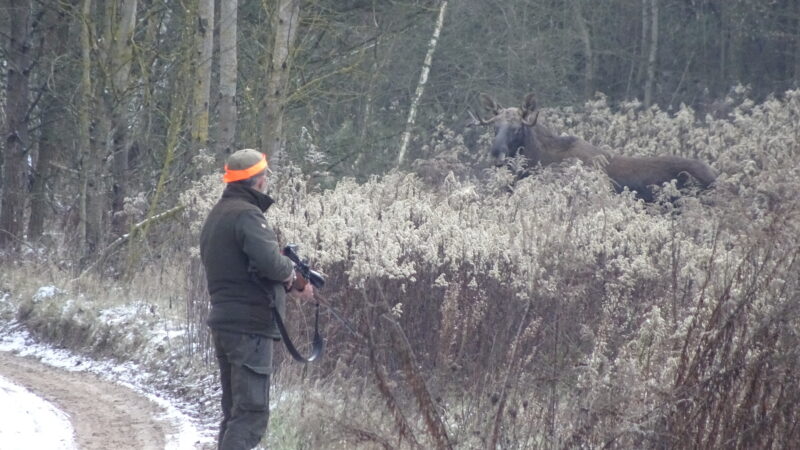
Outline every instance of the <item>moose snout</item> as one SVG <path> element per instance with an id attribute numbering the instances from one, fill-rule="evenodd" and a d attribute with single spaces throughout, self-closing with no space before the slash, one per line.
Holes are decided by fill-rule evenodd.
<path id="1" fill-rule="evenodd" d="M 501 166 L 505 164 L 507 155 L 509 155 L 509 148 L 507 140 L 502 135 L 498 135 L 493 141 L 490 153 L 492 161 L 495 166 Z"/>
<path id="2" fill-rule="evenodd" d="M 493 164 L 498 167 L 506 164 L 506 158 L 511 154 L 509 145 L 512 139 L 507 128 L 505 127 L 499 127 L 496 132 L 494 139 L 493 139 L 490 153 Z"/>
<path id="3" fill-rule="evenodd" d="M 498 167 L 505 165 L 506 161 L 506 157 L 508 153 L 508 147 L 502 148 L 497 148 L 493 147 L 491 151 L 491 155 L 493 164 Z"/>

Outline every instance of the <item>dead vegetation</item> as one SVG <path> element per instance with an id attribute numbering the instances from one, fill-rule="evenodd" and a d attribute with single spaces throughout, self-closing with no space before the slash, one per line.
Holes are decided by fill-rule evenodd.
<path id="1" fill-rule="evenodd" d="M 616 195 L 603 174 L 575 163 L 540 170 L 509 188 L 505 170 L 473 171 L 480 158 L 462 154 L 463 139 L 442 130 L 431 146 L 452 154 L 423 175 L 393 173 L 360 183 L 345 178 L 330 190 L 315 190 L 300 173 L 289 173 L 273 187 L 278 203 L 269 212 L 282 240 L 301 243 L 301 252 L 329 276 L 324 295 L 335 310 L 322 313 L 328 353 L 321 363 L 302 368 L 286 361 L 276 375 L 275 398 L 282 398 L 270 420 L 273 448 L 785 448 L 800 440 L 798 413 L 800 266 L 800 91 L 756 105 L 744 102 L 726 119 L 696 123 L 692 111 L 673 114 L 627 107 L 615 113 L 599 100 L 583 111 L 543 110 L 548 121 L 594 143 L 640 154 L 666 153 L 708 160 L 721 173 L 717 188 L 699 195 L 682 193 L 669 184 L 660 193 L 673 201 L 647 205 L 628 194 Z M 194 250 L 185 247 L 160 262 L 170 276 L 149 278 L 136 286 L 180 296 L 174 311 L 187 331 L 180 365 L 198 378 L 213 373 L 202 324 L 204 304 L 202 275 L 188 261 Z M 47 338 L 118 349 L 137 344 L 102 335 L 98 314 L 25 301 L 33 292 L 23 289 L 17 316 Z M 222 187 L 214 174 L 186 194 L 185 236 L 175 238 L 189 244 L 200 220 Z M 310 340 L 313 313 L 293 304 L 288 317 L 298 341 Z M 81 313 L 91 317 L 90 331 L 82 329 Z M 70 325 L 58 320 L 69 311 Z"/>

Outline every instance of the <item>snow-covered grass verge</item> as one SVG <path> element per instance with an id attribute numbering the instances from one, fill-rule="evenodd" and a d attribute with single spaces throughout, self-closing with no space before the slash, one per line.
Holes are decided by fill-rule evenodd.
<path id="1" fill-rule="evenodd" d="M 206 442 L 210 442 L 213 438 L 211 430 L 207 429 L 205 424 L 193 418 L 198 415 L 194 406 L 167 393 L 155 391 L 148 383 L 149 375 L 142 368 L 131 362 L 122 363 L 109 359 L 91 359 L 64 349 L 58 349 L 39 342 L 16 321 L 4 326 L 0 332 L 0 351 L 11 352 L 20 356 L 31 357 L 51 366 L 68 371 L 84 371 L 97 374 L 104 378 L 136 391 L 161 407 L 165 411 L 163 416 L 155 418 L 173 424 L 174 434 L 166 436 L 166 448 L 175 450 L 194 449 Z M 26 448 L 73 448 L 44 445 Z M 56 431 L 62 429 L 54 427 Z"/>
<path id="2" fill-rule="evenodd" d="M 163 419 L 173 424 L 177 433 L 167 437 L 169 449 L 194 449 L 213 441 L 214 433 L 210 428 L 216 424 L 216 416 L 207 412 L 206 407 L 213 403 L 213 373 L 207 368 L 197 368 L 194 359 L 184 355 L 182 327 L 163 315 L 156 314 L 157 305 L 140 301 L 123 303 L 124 299 L 118 297 L 115 303 L 106 299 L 72 294 L 66 289 L 49 285 L 36 288 L 34 293 L 19 291 L 0 293 L 0 350 L 35 358 L 46 364 L 68 371 L 87 371 L 134 390 L 160 406 L 166 411 Z"/>
<path id="3" fill-rule="evenodd" d="M 186 340 L 186 325 L 172 317 L 157 302 L 129 301 L 121 297 L 111 300 L 97 296 L 75 295 L 67 289 L 49 285 L 34 287 L 35 281 L 29 277 L 27 289 L 0 293 L 0 350 L 37 359 L 46 364 L 68 371 L 84 371 L 97 374 L 105 379 L 130 388 L 153 401 L 166 411 L 161 419 L 174 424 L 175 434 L 167 437 L 169 449 L 214 448 L 220 413 L 216 362 L 199 352 L 188 355 Z M 305 384 L 298 375 L 299 366 L 291 364 L 273 376 L 270 400 L 270 426 L 262 448 L 291 449 L 302 447 L 308 429 L 299 420 L 309 421 L 310 408 L 303 407 L 303 403 L 311 397 L 322 397 L 313 392 L 309 397 Z M 317 389 L 311 382 L 310 389 Z"/>

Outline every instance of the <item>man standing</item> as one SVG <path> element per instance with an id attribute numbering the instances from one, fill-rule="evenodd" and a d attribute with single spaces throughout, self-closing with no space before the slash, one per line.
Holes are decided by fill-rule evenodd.
<path id="1" fill-rule="evenodd" d="M 212 209 L 203 226 L 200 238 L 201 259 L 205 269 L 211 305 L 208 321 L 211 331 L 220 370 L 223 418 L 220 427 L 218 445 L 219 450 L 238 450 L 251 449 L 259 443 L 267 428 L 269 415 L 268 406 L 269 385 L 272 362 L 273 341 L 281 339 L 273 314 L 273 305 L 283 315 L 286 293 L 290 291 L 295 275 L 293 263 L 282 254 L 275 234 L 263 215 L 274 201 L 266 192 L 269 168 L 265 155 L 253 149 L 243 149 L 232 154 L 227 162 L 223 179 L 227 185 L 220 199 Z M 313 288 L 309 282 L 302 291 L 292 291 L 305 301 L 313 297 Z"/>

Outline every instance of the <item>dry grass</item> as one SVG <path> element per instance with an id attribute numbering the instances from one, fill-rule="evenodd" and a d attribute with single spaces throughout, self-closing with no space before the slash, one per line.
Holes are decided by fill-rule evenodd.
<path id="1" fill-rule="evenodd" d="M 463 138 L 443 128 L 430 140 L 430 160 L 416 165 L 421 174 L 392 173 L 360 183 L 346 179 L 324 192 L 311 187 L 302 174 L 289 170 L 274 183 L 273 194 L 279 201 L 268 215 L 283 241 L 301 243 L 301 252 L 330 277 L 324 294 L 348 324 L 327 313 L 323 316 L 328 352 L 322 363 L 303 369 L 287 362 L 276 376 L 277 390 L 285 394 L 273 414 L 273 448 L 780 448 L 800 440 L 798 409 L 800 270 L 800 92 L 789 92 L 758 105 L 738 98 L 728 120 L 703 118 L 700 122 L 685 108 L 672 115 L 627 104 L 613 112 L 601 97 L 581 111 L 545 110 L 540 120 L 553 128 L 629 154 L 674 154 L 702 158 L 721 172 L 717 187 L 709 192 L 685 195 L 666 185 L 663 195 L 675 201 L 646 205 L 627 195 L 615 195 L 603 175 L 577 164 L 542 169 L 510 187 L 513 175 L 504 170 L 480 171 L 481 154 L 466 154 Z M 192 259 L 200 222 L 221 190 L 217 173 L 201 181 L 182 198 L 188 209 L 177 240 L 185 247 L 168 250 L 160 268 L 132 284 L 145 295 L 184 299 L 178 317 L 186 317 L 188 362 L 208 374 L 214 367 L 197 363 L 209 355 L 201 322 L 205 310 L 204 281 Z M 25 279 L 22 271 L 1 280 L 22 298 L 29 298 L 42 278 Z M 288 319 L 301 343 L 310 333 L 310 312 L 294 306 Z M 469 139 L 485 143 L 487 134 Z"/>

